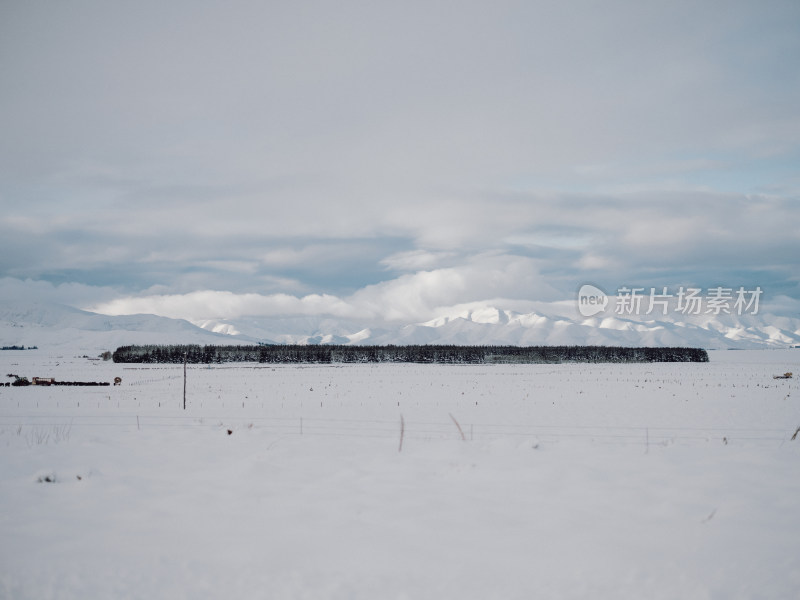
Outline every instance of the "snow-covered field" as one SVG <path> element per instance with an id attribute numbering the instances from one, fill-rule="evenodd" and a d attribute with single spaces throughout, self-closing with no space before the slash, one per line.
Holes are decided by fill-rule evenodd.
<path id="1" fill-rule="evenodd" d="M 718 351 L 708 364 L 443 366 L 411 365 L 298 366 L 189 366 L 183 411 L 183 366 L 115 364 L 38 350 L 0 352 L 0 375 L 51 376 L 59 380 L 106 381 L 122 376 L 120 387 L 0 387 L 0 598 L 26 599 L 71 598 L 469 599 L 594 598 L 796 598 L 800 587 L 800 439 L 790 439 L 800 424 L 798 379 L 776 380 L 771 376 L 789 371 L 800 377 L 800 350 Z"/>

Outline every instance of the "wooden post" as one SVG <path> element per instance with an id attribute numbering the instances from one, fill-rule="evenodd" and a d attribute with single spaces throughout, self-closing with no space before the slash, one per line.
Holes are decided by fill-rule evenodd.
<path id="1" fill-rule="evenodd" d="M 450 417 L 456 426 L 463 441 L 466 441 L 466 438 L 462 429 L 460 425 L 453 415 L 450 413 L 448 413 Z"/>
<path id="2" fill-rule="evenodd" d="M 183 371 L 184 371 L 183 400 L 183 408 L 185 411 L 186 407 L 186 379 L 187 359 L 188 353 L 184 353 L 184 367 Z"/>

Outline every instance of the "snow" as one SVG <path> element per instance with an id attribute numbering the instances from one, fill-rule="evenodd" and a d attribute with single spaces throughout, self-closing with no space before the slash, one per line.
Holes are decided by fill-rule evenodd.
<path id="1" fill-rule="evenodd" d="M 772 374 L 800 372 L 800 350 L 712 351 L 706 364 L 433 366 L 429 365 L 266 366 L 252 365 L 188 366 L 186 411 L 182 409 L 183 369 L 173 365 L 123 365 L 83 358 L 58 346 L 48 349 L 0 352 L 1 375 L 52 376 L 59 380 L 109 381 L 121 375 L 120 387 L 0 387 L 0 598 L 371 598 L 790 598 L 800 586 L 800 516 L 797 512 L 799 441 L 790 438 L 800 424 L 798 379 L 772 380 Z M 401 416 L 404 424 L 403 446 L 399 452 Z"/>
<path id="2" fill-rule="evenodd" d="M 111 316 L 92 313 L 53 303 L 34 303 L 22 306 L 0 303 L 0 338 L 3 346 L 33 346 L 99 352 L 108 349 L 112 350 L 121 345 L 140 344 L 168 344 L 173 343 L 216 344 L 255 343 L 255 339 L 245 336 L 234 336 L 207 331 L 184 320 L 174 319 L 152 315 L 135 315 Z"/>
<path id="3" fill-rule="evenodd" d="M 550 302 L 530 312 L 518 312 L 477 303 L 442 309 L 440 316 L 422 323 L 386 322 L 318 316 L 243 317 L 235 319 L 207 319 L 194 322 L 151 315 L 103 315 L 47 303 L 19 306 L 6 303 L 0 309 L 0 337 L 6 345 L 74 347 L 74 340 L 93 342 L 93 348 L 106 349 L 126 344 L 162 343 L 229 344 L 235 343 L 344 344 L 578 345 L 651 346 L 684 346 L 708 348 L 781 348 L 800 344 L 800 319 L 766 313 L 755 315 L 683 315 L 676 313 L 658 318 L 618 315 L 587 319 L 578 315 L 574 303 Z"/>

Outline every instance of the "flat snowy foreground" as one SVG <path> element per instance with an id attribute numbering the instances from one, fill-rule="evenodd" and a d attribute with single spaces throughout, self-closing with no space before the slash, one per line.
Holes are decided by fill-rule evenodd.
<path id="1" fill-rule="evenodd" d="M 800 424 L 798 379 L 772 379 L 789 370 L 800 376 L 800 350 L 711 352 L 708 364 L 449 366 L 403 365 L 323 366 L 190 366 L 187 373 L 187 409 L 183 410 L 183 366 L 113 364 L 38 351 L 0 351 L 2 373 L 80 381 L 123 381 L 119 387 L 0 387 L 0 599 L 208 598 L 337 599 L 725 598 L 796 598 L 800 593 L 800 438 L 790 439 Z"/>

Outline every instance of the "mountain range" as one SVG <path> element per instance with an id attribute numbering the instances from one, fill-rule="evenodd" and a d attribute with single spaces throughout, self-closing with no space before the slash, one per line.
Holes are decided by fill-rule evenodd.
<path id="1" fill-rule="evenodd" d="M 755 315 L 696 315 L 658 319 L 604 315 L 588 318 L 579 316 L 568 302 L 550 304 L 533 312 L 518 312 L 489 305 L 457 307 L 442 311 L 437 318 L 421 323 L 371 322 L 320 316 L 267 317 L 259 316 L 192 322 L 153 315 L 101 315 L 58 304 L 42 303 L 0 307 L 0 346 L 29 346 L 63 348 L 94 352 L 131 344 L 253 344 L 258 343 L 337 344 L 439 344 L 478 345 L 605 345 L 634 346 L 689 346 L 709 349 L 768 348 L 800 346 L 800 319 L 767 313 Z"/>

